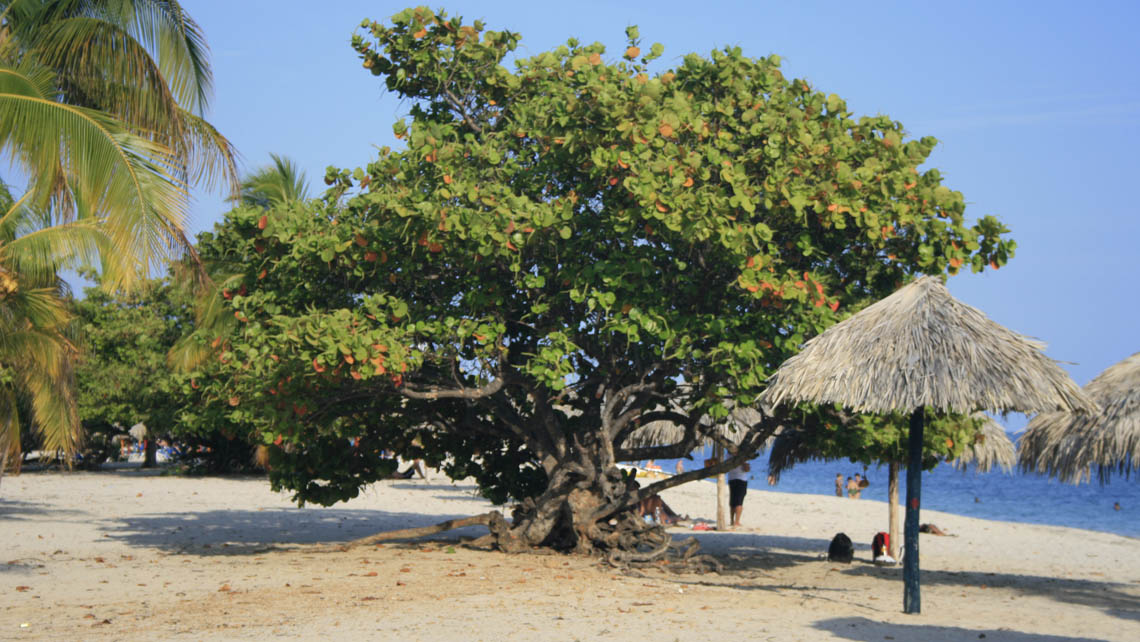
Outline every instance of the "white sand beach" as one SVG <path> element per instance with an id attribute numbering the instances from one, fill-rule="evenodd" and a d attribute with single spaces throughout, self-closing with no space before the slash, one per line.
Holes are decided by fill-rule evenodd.
<path id="1" fill-rule="evenodd" d="M 485 512 L 490 507 L 469 484 L 455 484 L 441 475 L 376 484 L 353 501 L 330 508 L 293 506 L 286 495 L 273 493 L 263 478 L 176 478 L 132 469 L 97 473 L 26 473 L 0 483 L 0 639 L 77 640 L 231 640 L 240 639 L 433 640 L 625 640 L 630 638 L 736 640 L 1140 640 L 1140 541 L 1099 532 L 981 520 L 924 510 L 923 517 L 956 537 L 921 536 L 923 614 L 902 614 L 901 568 L 879 568 L 870 563 L 870 538 L 886 526 L 886 505 L 874 501 L 750 491 L 745 504 L 744 529 L 722 533 L 671 529 L 678 538 L 693 535 L 728 565 L 725 574 L 677 575 L 653 568 L 631 577 L 592 559 L 560 555 L 507 555 L 452 546 L 459 536 L 484 534 L 479 528 L 441 534 L 434 539 L 331 552 L 325 545 L 376 533 Z M 715 515 L 714 484 L 697 483 L 663 493 L 667 502 L 679 512 L 710 519 Z M 831 536 L 842 530 L 856 542 L 856 561 L 848 566 L 821 560 Z"/>

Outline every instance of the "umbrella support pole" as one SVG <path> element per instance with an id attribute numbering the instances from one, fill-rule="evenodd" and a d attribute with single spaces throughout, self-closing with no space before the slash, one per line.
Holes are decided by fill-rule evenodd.
<path id="1" fill-rule="evenodd" d="M 907 494 L 906 498 L 904 568 L 904 613 L 917 614 L 921 612 L 921 605 L 919 573 L 919 521 L 921 486 L 924 420 L 925 410 L 920 407 L 914 410 L 910 418 L 908 445 Z"/>

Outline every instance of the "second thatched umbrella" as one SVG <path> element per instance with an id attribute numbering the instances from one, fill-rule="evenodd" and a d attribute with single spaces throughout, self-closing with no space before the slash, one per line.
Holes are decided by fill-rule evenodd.
<path id="1" fill-rule="evenodd" d="M 1096 467 L 1100 483 L 1107 483 L 1114 472 L 1129 478 L 1134 470 L 1140 470 L 1140 353 L 1136 353 L 1109 368 L 1092 380 L 1083 390 L 1099 407 L 1099 412 L 1088 414 L 1057 412 L 1042 413 L 1032 419 L 1020 441 L 1020 461 L 1023 470 L 1055 476 L 1064 482 L 1079 483 L 1090 478 L 1092 468 Z"/>
<path id="2" fill-rule="evenodd" d="M 801 352 L 784 362 L 773 375 L 762 401 L 774 405 L 799 402 L 838 403 L 859 413 L 910 412 L 904 566 L 904 613 L 921 612 L 918 557 L 918 523 L 921 489 L 923 415 L 925 406 L 941 412 L 969 413 L 979 410 L 1034 412 L 1049 410 L 1091 411 L 1096 409 L 1065 372 L 1041 352 L 1043 345 L 989 320 L 982 312 L 953 298 L 938 277 L 922 277 L 807 342 Z"/>

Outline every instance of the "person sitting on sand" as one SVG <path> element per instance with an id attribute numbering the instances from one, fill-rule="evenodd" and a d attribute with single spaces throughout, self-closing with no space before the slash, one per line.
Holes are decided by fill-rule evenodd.
<path id="1" fill-rule="evenodd" d="M 919 532 L 940 536 L 950 536 L 950 534 L 944 531 L 932 523 L 927 523 L 919 525 Z"/>
<path id="2" fill-rule="evenodd" d="M 659 495 L 653 495 L 642 500 L 638 506 L 638 515 L 644 519 L 648 518 L 664 525 L 673 525 L 685 519 L 673 511 L 663 500 Z"/>
<path id="3" fill-rule="evenodd" d="M 414 459 L 411 465 L 404 471 L 397 471 L 390 476 L 390 479 L 411 479 L 414 475 L 418 475 L 420 479 L 426 479 L 426 476 L 423 461 L 422 459 Z"/>

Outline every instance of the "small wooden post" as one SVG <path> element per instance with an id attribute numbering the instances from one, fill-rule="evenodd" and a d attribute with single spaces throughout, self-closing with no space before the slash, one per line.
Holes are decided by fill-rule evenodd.
<path id="1" fill-rule="evenodd" d="M 717 530 L 722 532 L 727 530 L 729 526 L 728 517 L 729 513 L 727 483 L 727 479 L 724 473 L 717 474 Z M 713 457 L 719 462 L 723 460 L 724 452 L 723 447 L 718 444 L 714 444 Z"/>
<path id="2" fill-rule="evenodd" d="M 898 462 L 889 462 L 888 495 L 889 514 L 888 529 L 890 543 L 888 549 L 887 554 L 895 560 L 899 559 L 898 551 L 900 547 L 899 534 L 899 517 L 898 513 L 899 503 L 898 484 L 900 467 Z"/>
<path id="3" fill-rule="evenodd" d="M 905 523 L 904 576 L 904 613 L 917 614 L 921 612 L 919 553 L 919 527 L 924 421 L 925 408 L 919 407 L 913 411 L 910 419 L 908 443 L 909 459 L 907 473 L 907 493 Z"/>

